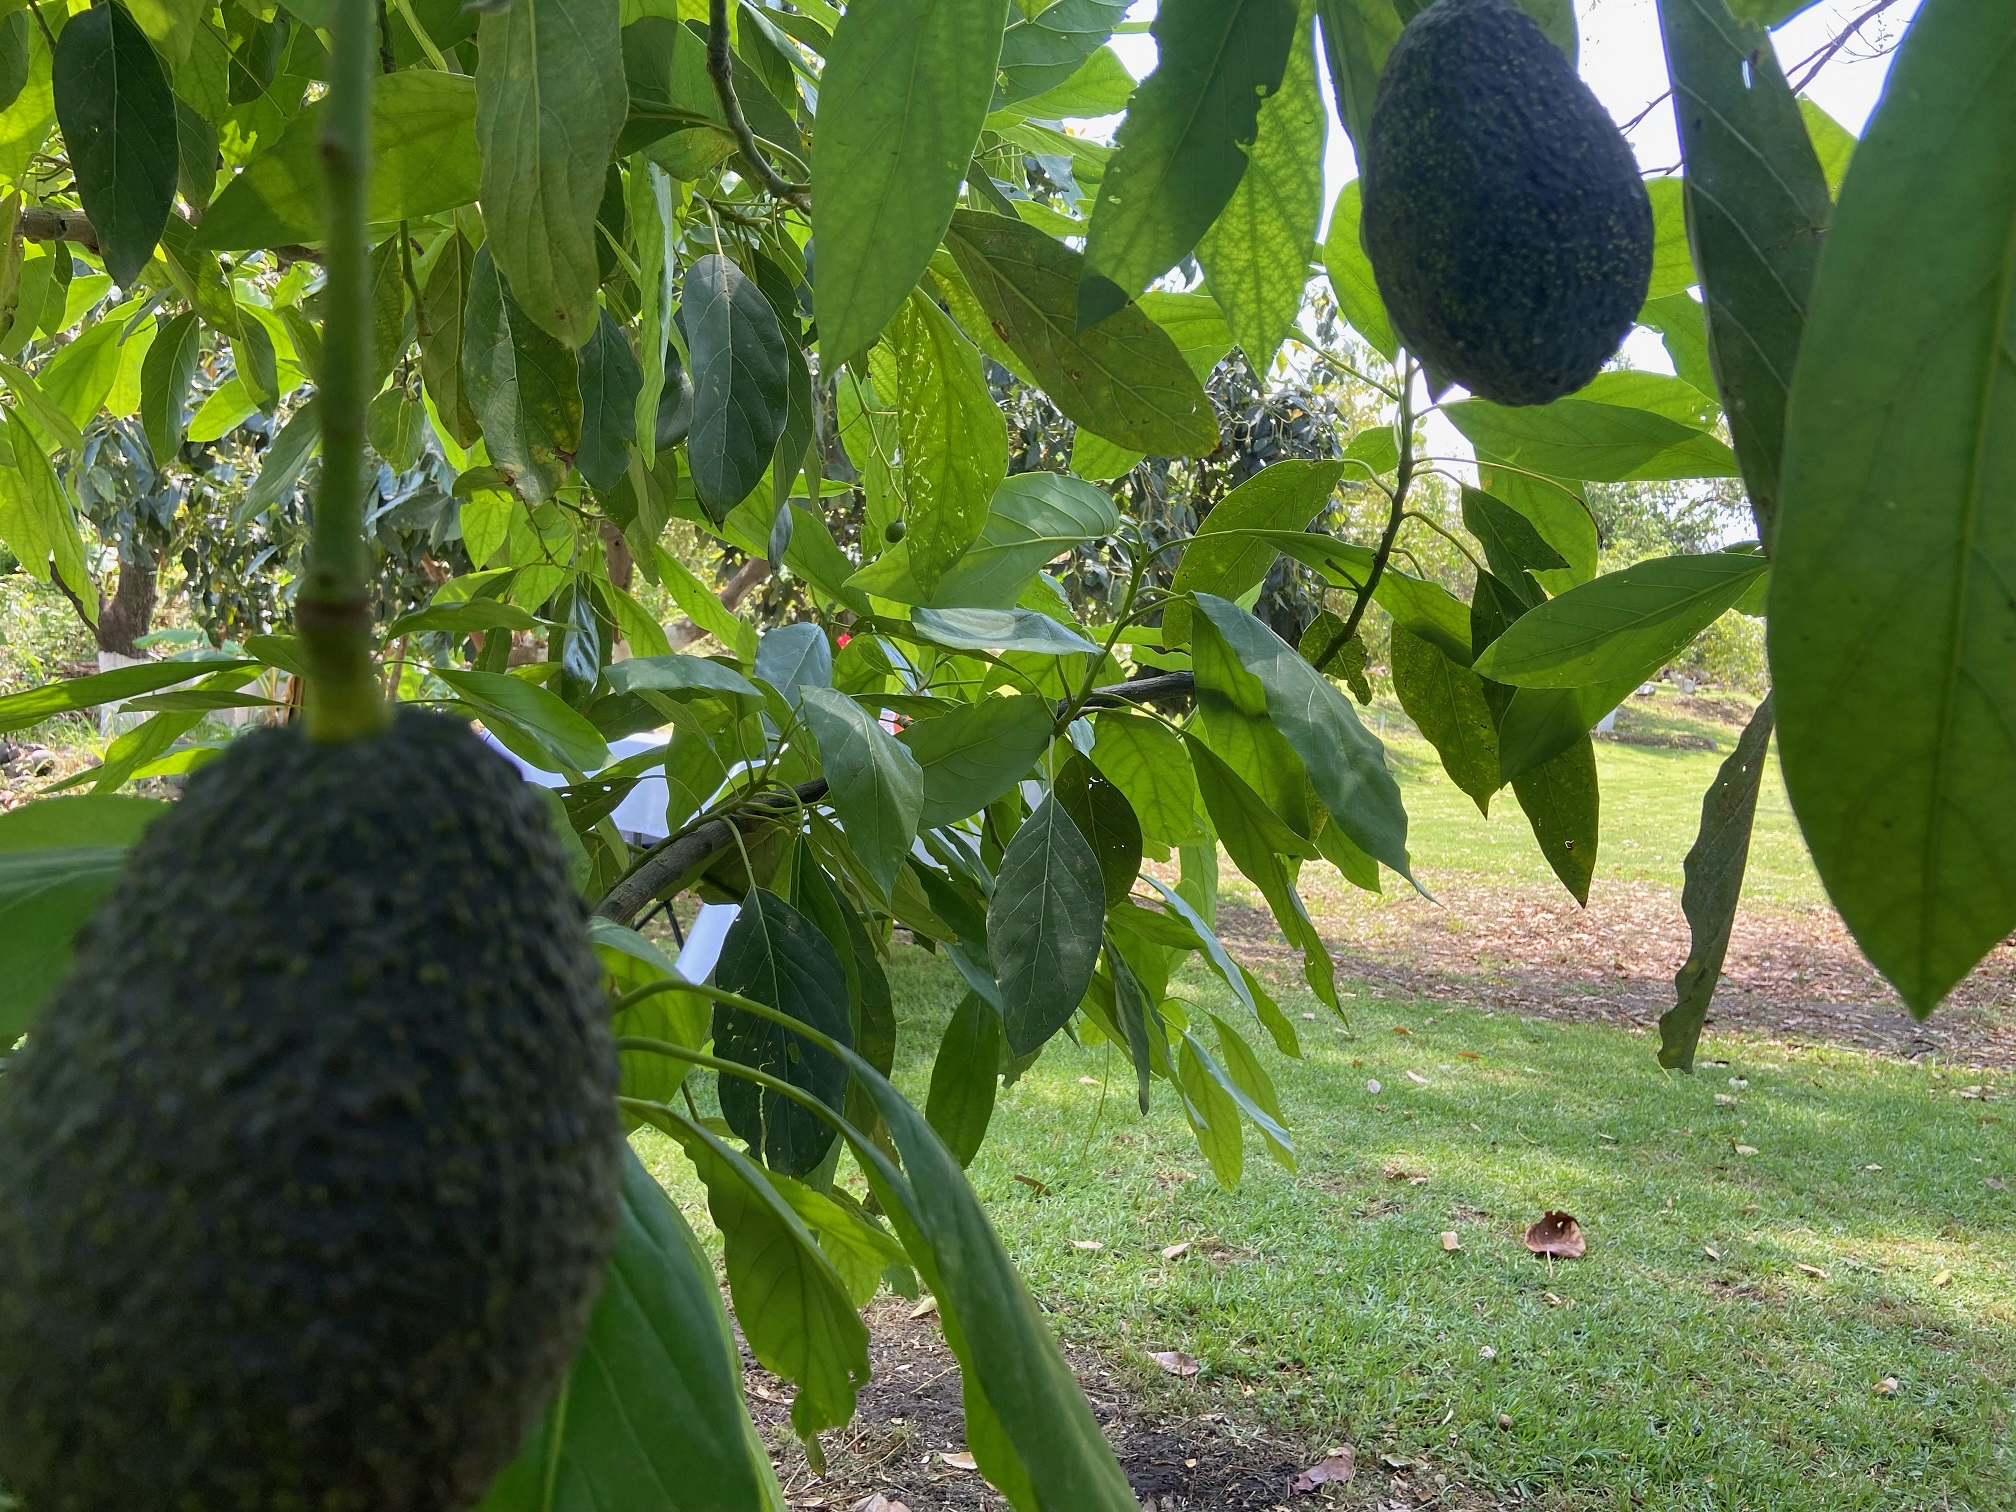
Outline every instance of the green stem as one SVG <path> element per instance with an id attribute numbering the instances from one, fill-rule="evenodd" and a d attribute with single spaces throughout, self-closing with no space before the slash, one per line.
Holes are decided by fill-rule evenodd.
<path id="1" fill-rule="evenodd" d="M 304 721 L 310 739 L 335 743 L 382 730 L 389 718 L 373 667 L 374 621 L 367 588 L 370 562 L 363 531 L 365 423 L 371 340 L 367 231 L 370 101 L 377 62 L 375 0 L 335 0 L 330 84 L 319 147 L 326 191 L 325 315 L 318 403 L 323 435 L 323 466 L 313 520 L 306 579 L 297 600 L 297 624 L 309 673 Z"/>

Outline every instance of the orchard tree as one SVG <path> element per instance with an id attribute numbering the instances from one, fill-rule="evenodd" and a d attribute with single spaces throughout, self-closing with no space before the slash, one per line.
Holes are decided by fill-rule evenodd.
<path id="1" fill-rule="evenodd" d="M 115 699 L 149 714 L 65 795 L 0 818 L 8 971 L 1 984 L 0 1471 L 33 1507 L 88 1504 L 66 1475 L 139 1476 L 154 1504 L 259 1505 L 622 1509 L 780 1506 L 711 1269 L 677 1210 L 625 1149 L 617 1201 L 577 1236 L 607 1276 L 541 1343 L 558 1364 L 519 1418 L 494 1381 L 453 1475 L 370 1453 L 370 1436 L 415 1425 L 353 1404 L 315 1421 L 343 1452 L 302 1470 L 309 1423 L 228 1370 L 255 1345 L 200 1321 L 118 1361 L 119 1398 L 91 1399 L 89 1364 L 127 1341 L 94 1313 L 60 1370 L 24 1351 L 57 1268 L 22 1215 L 95 1196 L 46 1190 L 62 1086 L 113 1140 L 168 1094 L 110 1095 L 186 1042 L 94 1042 L 82 1003 L 116 1000 L 92 954 L 168 966 L 118 924 L 173 867 L 171 806 L 119 793 L 140 774 L 194 769 L 185 808 L 229 815 L 238 752 L 177 743 L 269 668 L 305 679 L 299 761 L 394 749 L 385 698 L 457 716 L 568 783 L 549 810 L 580 900 L 545 897 L 545 830 L 509 868 L 391 909 L 402 951 L 330 983 L 345 1014 L 371 1009 L 374 980 L 416 1014 L 377 1040 L 388 1065 L 429 1034 L 452 979 L 411 963 L 501 898 L 523 898 L 563 976 L 591 943 L 615 1057 L 602 1115 L 671 1135 L 706 1186 L 744 1339 L 797 1389 L 791 1417 L 814 1462 L 870 1370 L 861 1308 L 881 1287 L 928 1287 L 964 1376 L 968 1439 L 982 1473 L 1020 1508 L 1132 1508 L 1134 1499 L 1044 1323 L 964 1179 L 1000 1085 L 1062 1032 L 1121 1048 L 1141 1104 L 1172 1098 L 1221 1182 L 1239 1179 L 1249 1126 L 1272 1159 L 1296 1157 L 1255 1037 L 1299 1055 L 1295 1023 L 1213 932 L 1221 852 L 1262 894 L 1317 998 L 1339 1010 L 1334 963 L 1297 890 L 1302 867 L 1326 860 L 1361 888 L 1415 884 L 1406 813 L 1383 751 L 1338 685 L 1375 604 L 1389 620 L 1396 693 L 1480 811 L 1510 793 L 1561 883 L 1586 901 L 1601 838 L 1591 726 L 1731 609 L 1768 614 L 1774 687 L 1706 797 L 1683 900 L 1695 937 L 1658 1053 L 1689 1068 L 1730 932 L 1770 733 L 1820 876 L 1863 949 L 1922 1015 L 2016 924 L 2016 19 L 1997 0 L 1925 0 L 1861 144 L 1793 95 L 1765 34 L 1801 1 L 1660 0 L 1685 172 L 1644 184 L 1588 120 L 1567 0 L 1451 0 L 1163 0 L 1156 69 L 1136 84 L 1109 46 L 1124 0 L 857 0 L 850 8 L 679 0 L 314 0 L 30 5 L 0 20 L 0 292 L 29 329 L 77 333 L 37 371 L 6 363 L 0 537 L 28 570 L 97 605 L 80 519 L 107 404 L 163 459 L 200 427 L 281 416 L 252 492 L 272 505 L 320 458 L 291 631 L 246 637 L 243 654 L 150 663 L 0 698 L 0 732 Z M 1227 441 L 1203 383 L 1231 348 L 1263 374 L 1284 346 L 1377 400 L 1359 426 L 1243 475 L 1182 535 L 1111 477 L 1209 467 Z M 1558 125 L 1608 164 L 1606 221 L 1562 224 L 1607 246 L 1597 344 L 1563 366 L 1514 351 L 1533 310 L 1477 289 L 1525 273 L 1537 306 L 1578 313 L 1546 239 L 1490 240 L 1564 186 L 1521 158 Z M 1741 483 L 1757 539 L 1599 574 L 1591 488 L 1700 479 Z M 884 965 L 894 927 L 943 949 L 965 983 L 919 1111 L 888 1083 L 898 1032 Z M 385 593 L 372 546 L 381 467 L 438 479 L 427 520 L 456 570 L 418 605 Z M 665 545 L 675 519 L 792 580 L 807 613 L 759 634 Z M 175 968 L 236 950 L 217 1013 L 272 963 L 355 949 L 362 929 L 336 906 L 261 937 L 189 943 Z M 687 982 L 634 925 L 687 893 L 742 904 L 712 980 Z M 369 1334 L 386 1266 L 355 1282 L 303 1261 L 303 1291 L 352 1309 L 290 1315 L 301 1339 Z M 1249 608 L 1281 561 L 1320 579 L 1333 608 L 1292 645 Z M 991 362 L 1076 428 L 1019 470 Z M 1414 109 L 1415 90 L 1453 78 L 1480 99 L 1544 89 L 1542 116 Z M 1498 166 L 1469 191 L 1395 200 L 1407 155 Z M 666 840 L 634 846 L 608 816 L 647 773 L 667 779 Z M 228 1045 L 178 1093 L 186 1119 L 260 1082 Z M 1342 189 L 1320 246 L 1325 132 L 1341 127 L 1374 172 Z M 208 1167 L 206 1247 L 269 1216 Z M 680 652 L 635 594 L 634 569 L 724 649 Z M 1602 366 L 1634 317 L 1666 343 L 1673 375 Z M 170 1271 L 188 1308 L 243 1278 L 203 1247 Z M 1418 68 L 1474 25 L 1510 41 L 1473 74 Z M 397 837 L 419 857 L 469 815 L 427 809 L 415 792 Z M 1470 600 L 1407 568 L 1415 544 L 1474 564 Z M 1392 247 L 1439 234 L 1501 257 L 1482 274 Z M 183 1366 L 218 1384 L 221 1418 L 173 1418 Z M 102 1211 L 181 1173 L 149 1146 Z M 1185 961 L 1223 980 L 1223 1016 L 1170 991 Z M 1048 569 L 1075 553 L 1112 576 L 1074 597 Z M 1423 449 L 1431 408 L 1468 439 L 1472 457 Z M 1303 315 L 1317 271 L 1351 335 Z M 393 1342 L 376 1380 L 411 1389 L 420 1367 Z M 832 1179 L 844 1146 L 874 1194 L 862 1205 Z M 712 1078 L 725 1122 L 699 1117 L 688 1079 Z M 1110 145 L 1064 123 L 1124 112 Z M 650 730 L 665 738 L 612 765 L 609 742 Z M 1460 491 L 1460 521 L 1421 505 L 1429 487 Z M 285 1388 L 345 1403 L 308 1368 Z M 531 800 L 497 787 L 498 832 Z M 228 873 L 257 849 L 203 850 Z"/>

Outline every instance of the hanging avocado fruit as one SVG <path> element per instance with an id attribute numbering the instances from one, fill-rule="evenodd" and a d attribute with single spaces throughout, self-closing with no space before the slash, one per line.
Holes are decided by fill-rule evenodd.
<path id="1" fill-rule="evenodd" d="M 907 523 L 900 518 L 889 522 L 884 528 L 883 534 L 885 542 L 892 545 L 901 542 L 907 533 Z"/>
<path id="2" fill-rule="evenodd" d="M 204 1512 L 460 1512 L 478 1499 L 561 1384 L 602 1281 L 619 1207 L 616 1066 L 599 972 L 560 846 L 534 793 L 458 720 L 404 711 L 383 732 L 339 743 L 312 743 L 298 724 L 245 736 L 191 779 L 185 797 L 137 844 L 122 878 L 78 942 L 75 964 L 0 1086 L 0 1477 L 37 1512 L 204 1508 Z"/>
<path id="3" fill-rule="evenodd" d="M 1437 0 L 1406 26 L 1388 58 L 1375 100 L 1363 173 L 1363 239 L 1392 322 L 1437 391 L 1453 383 L 1505 406 L 1544 404 L 1583 387 L 1616 351 L 1644 305 L 1654 245 L 1650 205 L 1631 150 L 1612 119 L 1537 24 L 1507 0 Z"/>

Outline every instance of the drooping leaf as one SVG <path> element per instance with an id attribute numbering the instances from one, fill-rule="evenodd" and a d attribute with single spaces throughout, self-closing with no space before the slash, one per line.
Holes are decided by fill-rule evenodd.
<path id="1" fill-rule="evenodd" d="M 1341 120 L 1361 160 L 1367 141 L 1379 75 L 1407 17 L 1392 0 L 1318 0 L 1317 8 L 1330 80 Z"/>
<path id="2" fill-rule="evenodd" d="M 495 1480 L 477 1512 L 732 1512 L 781 1512 L 784 1502 L 764 1445 L 744 1405 L 740 1358 L 711 1264 L 677 1207 L 632 1152 L 623 1155 L 622 1216 L 608 1273 L 572 1370 L 558 1398 L 533 1429 L 516 1460 Z"/>
<path id="3" fill-rule="evenodd" d="M 546 500 L 565 477 L 569 460 L 579 443 L 581 408 L 574 353 L 532 322 L 507 288 L 485 242 L 472 259 L 464 332 L 463 376 L 470 405 L 480 424 L 491 459 L 525 498 L 535 502 Z"/>
<path id="4" fill-rule="evenodd" d="M 912 722 L 897 737 L 915 758 L 922 772 L 924 799 L 919 827 L 929 830 L 973 815 L 1025 778 L 1050 741 L 1055 712 L 1044 699 L 1020 695 L 984 698 L 941 715 Z"/>
<path id="5" fill-rule="evenodd" d="M 1648 560 L 1583 584 L 1526 612 L 1476 659 L 1476 669 L 1481 676 L 1514 686 L 1573 688 L 1641 681 L 1655 673 L 1740 599 L 1767 568 L 1767 559 L 1755 551 L 1726 551 Z"/>
<path id="6" fill-rule="evenodd" d="M 1462 491 L 1462 510 L 1465 527 L 1483 545 L 1492 574 L 1509 582 L 1518 582 L 1527 571 L 1543 571 L 1565 568 L 1568 564 L 1526 517 L 1486 492 L 1465 487 Z"/>
<path id="7" fill-rule="evenodd" d="M 834 949 L 816 925 L 774 893 L 752 887 L 724 941 L 714 980 L 724 989 L 782 1011 L 842 1043 L 851 1044 L 851 1019 L 844 970 Z M 717 1003 L 714 1024 L 716 1054 L 791 1082 L 837 1111 L 841 1109 L 848 1079 L 845 1064 L 799 1035 L 746 1012 Z M 835 1136 L 832 1128 L 795 1102 L 737 1078 L 723 1076 L 719 1091 L 724 1118 L 772 1170 L 796 1177 L 818 1168 Z"/>
<path id="8" fill-rule="evenodd" d="M 1327 117 L 1318 87 L 1310 9 L 1300 13 L 1280 88 L 1263 102 L 1246 169 L 1229 201 L 1196 247 L 1211 290 L 1255 372 L 1265 376 L 1281 341 L 1294 325 L 1305 295 L 1323 208 L 1323 151 Z"/>
<path id="9" fill-rule="evenodd" d="M 0 538 L 29 575 L 42 582 L 60 581 L 86 617 L 95 621 L 97 594 L 88 572 L 74 501 L 53 468 L 43 446 L 16 409 L 5 411 L 5 436 L 13 455 L 13 466 L 0 466 Z"/>
<path id="10" fill-rule="evenodd" d="M 1611 710 L 1615 708 L 1641 683 L 1635 676 L 1623 682 L 1571 688 L 1522 687 L 1511 690 L 1511 698 L 1504 703 L 1498 719 L 1499 774 L 1507 782 L 1573 748 Z M 1486 683 L 1487 699 L 1503 696 L 1504 684 Z"/>
<path id="11" fill-rule="evenodd" d="M 1438 646 L 1415 635 L 1396 623 L 1391 634 L 1391 673 L 1395 692 L 1404 710 L 1435 748 L 1450 779 L 1488 816 L 1490 800 L 1501 784 L 1497 733 L 1479 674 L 1449 658 Z"/>
<path id="12" fill-rule="evenodd" d="M 1547 476 L 1599 482 L 1648 481 L 1737 476 L 1736 458 L 1727 446 L 1706 430 L 1646 410 L 1570 397 L 1537 407 L 1507 408 L 1474 398 L 1445 406 L 1443 411 L 1480 453 Z"/>
<path id="13" fill-rule="evenodd" d="M 579 387 L 582 410 L 580 442 L 574 463 L 593 488 L 604 492 L 615 488 L 628 469 L 635 438 L 635 406 L 642 383 L 642 373 L 625 333 L 605 309 L 593 335 L 579 354 Z"/>
<path id="14" fill-rule="evenodd" d="M 1763 26 L 1735 21 L 1723 0 L 1660 0 L 1659 11 L 1686 170 L 1687 226 L 1705 300 L 1710 347 L 1730 431 L 1760 535 L 1769 540 L 1779 487 L 1785 411 L 1814 271 L 1830 215 L 1828 187 L 1801 115 Z"/>
<path id="15" fill-rule="evenodd" d="M 77 189 L 113 280 L 122 290 L 131 286 L 152 255 L 172 209 L 179 174 L 176 110 L 166 71 L 147 37 L 122 4 L 110 1 L 73 17 L 59 35 L 51 66 L 56 111 Z"/>
<path id="16" fill-rule="evenodd" d="M 1137 90 L 1118 133 L 1087 233 L 1085 272 L 1080 284 L 1076 324 L 1083 331 L 1111 315 L 1194 248 L 1230 200 L 1246 170 L 1263 98 L 1281 87 L 1296 19 L 1294 0 L 1170 0 L 1159 9 L 1151 28 L 1158 45 L 1158 65 Z"/>
<path id="17" fill-rule="evenodd" d="M 471 446 L 482 432 L 465 377 L 466 317 L 477 252 L 458 230 L 449 235 L 437 255 L 422 292 L 421 309 L 425 322 L 420 342 L 422 378 L 443 427 L 459 445 Z"/>
<path id="18" fill-rule="evenodd" d="M 694 405 L 688 455 L 695 493 L 718 520 L 752 492 L 769 466 L 787 417 L 787 339 L 767 298 L 733 261 L 716 253 L 698 258 L 686 271 L 682 287 L 684 321 L 693 363 Z"/>
<path id="19" fill-rule="evenodd" d="M 933 1059 L 926 1109 L 927 1119 L 961 1167 L 969 1165 L 982 1143 L 994 1107 L 999 1081 L 1001 1017 L 978 993 L 968 992 L 953 1013 Z"/>
<path id="20" fill-rule="evenodd" d="M 831 798 L 858 859 L 887 896 L 916 836 L 925 801 L 925 776 L 912 752 L 881 727 L 875 716 L 847 695 L 828 688 L 809 688 L 803 694 L 802 708 L 818 747 Z"/>
<path id="21" fill-rule="evenodd" d="M 1774 697 L 1786 783 L 1822 880 L 1858 943 L 1916 1013 L 1924 1014 L 2016 924 L 2016 529 L 2008 501 L 2016 482 L 2016 260 L 2016 159 L 2008 150 L 2010 100 L 2016 100 L 2016 15 L 1968 0 L 1930 0 L 1913 21 L 1849 171 L 1817 273 L 1791 403 L 1770 605 Z"/>
<path id="22" fill-rule="evenodd" d="M 835 32 L 820 85 L 820 123 L 812 146 L 813 234 L 817 249 L 815 303 L 824 367 L 829 372 L 864 353 L 909 297 L 945 232 L 993 95 L 1007 7 L 1004 0 L 887 0 L 847 10 Z"/>
<path id="23" fill-rule="evenodd" d="M 1341 313 L 1353 329 L 1390 362 L 1397 360 L 1398 344 L 1360 237 L 1362 217 L 1362 181 L 1354 178 L 1337 194 L 1323 248 L 1325 268 Z M 1327 15 L 1327 7 L 1349 7 L 1353 0 L 1322 0 L 1318 11 Z M 1384 5 L 1388 0 L 1367 0 L 1368 5 Z"/>
<path id="24" fill-rule="evenodd" d="M 1276 543 L 1249 534 L 1254 531 L 1300 531 L 1323 507 L 1347 469 L 1344 463 L 1295 459 L 1274 463 L 1250 477 L 1217 502 L 1204 519 L 1194 539 L 1184 549 L 1172 582 L 1172 592 L 1204 591 L 1235 599 L 1263 580 L 1280 548 Z M 1173 602 L 1165 612 L 1164 626 L 1173 646 L 1188 637 L 1189 606 Z"/>
<path id="25" fill-rule="evenodd" d="M 608 746 L 601 735 L 582 715 L 544 687 L 501 673 L 440 668 L 435 671 L 462 700 L 490 723 L 500 717 L 538 742 L 530 754 L 513 746 L 513 752 L 549 771 L 593 772 L 609 764 Z M 493 724 L 492 732 L 509 745 L 505 731 Z"/>
<path id="26" fill-rule="evenodd" d="M 920 607 L 913 615 L 912 626 L 920 638 L 955 649 L 1029 652 L 1044 655 L 1098 654 L 1101 648 L 1058 620 L 1030 609 L 960 609 L 938 610 Z"/>
<path id="27" fill-rule="evenodd" d="M 1765 696 L 1704 797 L 1698 834 L 1685 859 L 1682 905 L 1690 926 L 1690 953 L 1675 978 L 1676 1004 L 1660 1018 L 1659 1063 L 1666 1068 L 1692 1071 L 1698 1041 L 1720 977 L 1743 884 L 1756 809 L 1772 728 L 1771 696 Z"/>
<path id="28" fill-rule="evenodd" d="M 479 163 L 475 131 L 477 85 L 464 75 L 414 68 L 374 81 L 370 121 L 372 166 L 366 213 L 371 224 L 380 226 L 442 213 L 476 201 L 479 188 Z M 215 251 L 320 241 L 324 235 L 323 176 L 319 148 L 327 109 L 325 101 L 310 104 L 228 184 L 197 228 L 196 245 Z"/>
<path id="29" fill-rule="evenodd" d="M 606 170 L 629 109 L 621 43 L 619 0 L 520 0 L 505 8 L 484 11 L 478 27 L 475 133 L 481 156 L 480 186 L 487 237 L 485 244 L 516 297 L 537 327 L 569 348 L 580 348 L 593 332 L 597 318 L 597 213 L 604 194 Z"/>
<path id="30" fill-rule="evenodd" d="M 1095 855 L 1109 908 L 1126 899 L 1139 872 L 1143 856 L 1141 825 L 1124 793 L 1083 755 L 1075 752 L 1057 771 L 1051 796 L 1062 805 Z"/>
<path id="31" fill-rule="evenodd" d="M 1579 742 L 1542 764 L 1511 778 L 1514 793 L 1552 870 L 1579 903 L 1585 906 L 1596 862 L 1599 820 L 1599 795 L 1593 741 L 1585 734 Z"/>
<path id="32" fill-rule="evenodd" d="M 988 954 L 1002 1002 L 1007 1043 L 1012 1054 L 1023 1057 L 1040 1047 L 1069 1020 L 1083 996 L 1097 960 L 1105 901 L 1098 858 L 1055 796 L 1045 798 L 1008 843 L 987 913 Z"/>
<path id="33" fill-rule="evenodd" d="M 1168 333 L 1131 302 L 1089 331 L 1076 330 L 1077 295 L 1084 257 L 1038 229 L 1002 216 L 960 210 L 953 217 L 947 243 L 995 335 L 1016 355 L 1065 416 L 1119 446 L 1157 455 L 1203 455 L 1218 445 L 1217 423 L 1200 382 Z"/>
<path id="34" fill-rule="evenodd" d="M 1198 798 L 1194 778 L 1180 739 L 1167 725 L 1146 716 L 1121 710 L 1104 710 L 1096 717 L 1094 755 L 1100 770 L 1120 789 L 1138 819 L 1144 838 L 1166 846 L 1194 843 L 1202 834 L 1196 813 Z"/>

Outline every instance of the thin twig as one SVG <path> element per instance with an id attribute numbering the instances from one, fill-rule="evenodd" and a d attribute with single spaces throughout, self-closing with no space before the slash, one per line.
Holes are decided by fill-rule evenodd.
<path id="1" fill-rule="evenodd" d="M 707 68 L 728 127 L 737 141 L 740 157 L 760 184 L 773 195 L 810 215 L 810 185 L 785 179 L 770 165 L 745 118 L 733 86 L 726 0 L 710 0 Z"/>
<path id="2" fill-rule="evenodd" d="M 1365 584 L 1358 592 L 1351 611 L 1338 638 L 1340 644 L 1347 643 L 1356 632 L 1371 602 L 1392 552 L 1405 514 L 1405 502 L 1414 471 L 1412 389 L 1415 369 L 1411 357 L 1402 376 L 1399 410 L 1396 425 L 1399 437 L 1399 455 L 1387 524 L 1371 564 Z"/>
<path id="3" fill-rule="evenodd" d="M 1639 112 L 1623 124 L 1620 129 L 1623 133 L 1627 134 L 1645 121 L 1658 106 L 1672 97 L 1672 90 L 1670 87 L 1656 96 Z"/>
<path id="4" fill-rule="evenodd" d="M 1852 20 L 1839 34 L 1794 67 L 1807 70 L 1801 79 L 1790 87 L 1795 95 L 1803 92 L 1824 68 L 1866 24 L 1896 4 L 1898 0 L 1876 0 L 1876 2 Z"/>

